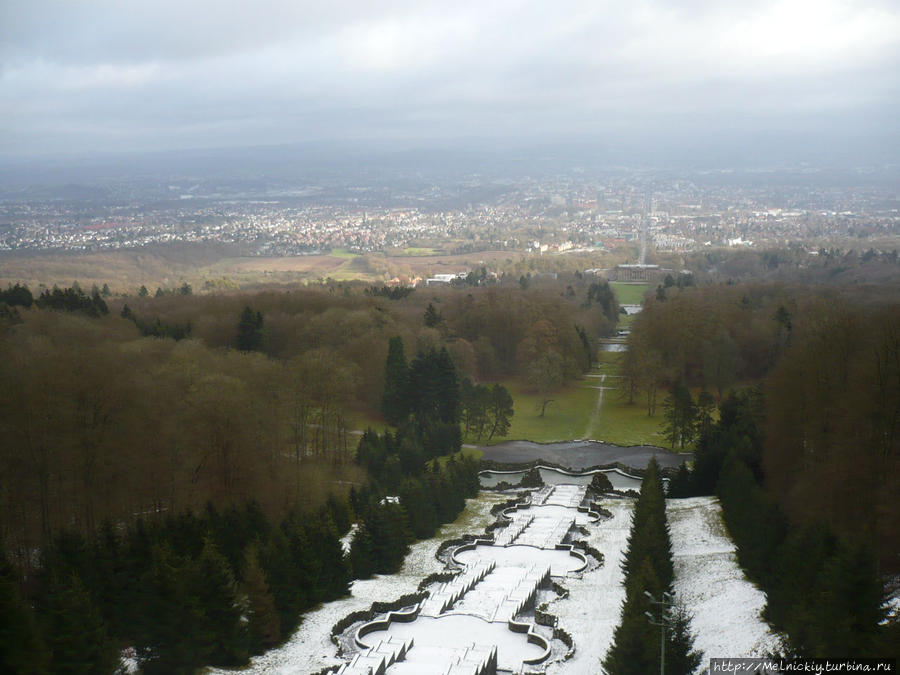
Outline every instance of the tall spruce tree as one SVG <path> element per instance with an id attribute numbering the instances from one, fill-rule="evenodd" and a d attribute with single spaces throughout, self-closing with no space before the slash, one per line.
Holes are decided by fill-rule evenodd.
<path id="1" fill-rule="evenodd" d="M 366 579 L 372 576 L 376 570 L 373 535 L 369 532 L 367 524 L 364 520 L 359 525 L 353 536 L 350 552 L 348 556 L 354 577 L 360 579 Z"/>
<path id="2" fill-rule="evenodd" d="M 604 660 L 604 667 L 610 675 L 642 675 L 660 671 L 660 627 L 650 623 L 647 614 L 658 620 L 665 617 L 666 672 L 670 675 L 691 675 L 703 656 L 693 650 L 693 640 L 686 611 L 678 606 L 666 607 L 662 617 L 659 605 L 654 604 L 647 594 L 660 601 L 670 592 L 673 579 L 672 553 L 666 517 L 663 487 L 658 464 L 654 457 L 649 464 L 642 481 L 640 496 L 635 506 L 631 529 L 623 561 L 625 597 L 621 621 L 614 634 L 613 643 Z"/>
<path id="3" fill-rule="evenodd" d="M 409 398 L 414 419 L 414 425 L 426 455 L 430 457 L 459 451 L 462 441 L 460 426 L 460 385 L 455 365 L 446 347 L 438 351 L 433 348 L 427 352 L 419 353 L 409 367 Z"/>
<path id="4" fill-rule="evenodd" d="M 91 675 L 95 673 L 111 673 L 119 661 L 114 644 L 110 639 L 101 614 L 78 575 L 73 573 L 66 579 L 55 578 L 50 580 L 41 613 L 43 620 L 45 641 L 51 653 L 51 668 L 56 673 Z"/>
<path id="5" fill-rule="evenodd" d="M 399 336 L 395 336 L 389 339 L 389 348 L 385 366 L 385 381 L 381 407 L 382 414 L 387 422 L 394 426 L 399 425 L 409 413 L 410 405 L 409 400 L 408 367 L 404 351 L 403 339 Z"/>
<path id="6" fill-rule="evenodd" d="M 659 629 L 650 624 L 644 612 L 656 615 L 657 610 L 644 594 L 644 589 L 659 598 L 663 589 L 648 559 L 644 559 L 629 575 L 631 588 L 638 591 L 627 592 L 619 624 L 614 632 L 612 645 L 604 658 L 603 667 L 609 675 L 649 675 L 659 671 Z"/>
<path id="7" fill-rule="evenodd" d="M 263 343 L 263 316 L 261 312 L 255 312 L 248 306 L 246 306 L 240 316 L 237 329 L 237 338 L 236 345 L 238 350 L 245 351 L 258 351 L 262 349 Z"/>
<path id="8" fill-rule="evenodd" d="M 442 318 L 432 303 L 429 303 L 423 316 L 424 325 L 429 328 L 434 328 L 441 322 Z"/>
<path id="9" fill-rule="evenodd" d="M 204 542 L 201 554 L 190 567 L 188 574 L 190 588 L 189 592 L 194 598 L 201 618 L 194 626 L 193 632 L 197 640 L 202 663 L 224 666 L 237 666 L 246 664 L 249 655 L 247 631 L 238 599 L 236 582 L 228 562 L 211 539 L 207 538 Z"/>
<path id="10" fill-rule="evenodd" d="M 280 637 L 280 624 L 273 598 L 269 590 L 264 571 L 259 560 L 258 548 L 255 543 L 247 546 L 244 559 L 241 588 L 246 600 L 247 627 L 251 652 L 258 653 L 277 644 Z"/>
<path id="11" fill-rule="evenodd" d="M 146 590 L 142 595 L 141 623 L 135 637 L 135 643 L 143 672 L 149 675 L 171 673 L 190 673 L 203 664 L 204 654 L 198 643 L 197 627 L 203 620 L 195 597 L 189 591 L 187 566 L 174 555 L 167 545 L 154 545 L 152 552 L 152 561 L 143 578 L 141 586 Z"/>
<path id="12" fill-rule="evenodd" d="M 20 588 L 21 580 L 18 573 L 8 562 L 4 550 L 0 546 L 0 671 L 25 675 L 37 675 L 48 672 L 48 653 L 39 629 L 32 609 L 22 596 Z"/>

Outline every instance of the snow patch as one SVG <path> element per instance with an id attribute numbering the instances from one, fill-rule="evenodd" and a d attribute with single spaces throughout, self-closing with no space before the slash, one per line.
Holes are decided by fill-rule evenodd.
<path id="1" fill-rule="evenodd" d="M 737 562 L 734 545 L 727 533 L 716 497 L 697 497 L 686 499 L 667 500 L 667 514 L 672 544 L 675 576 L 674 589 L 677 596 L 685 605 L 692 617 L 691 626 L 696 636 L 694 647 L 704 652 L 703 663 L 714 657 L 761 657 L 778 649 L 780 640 L 760 616 L 766 602 L 765 593 L 754 586 L 746 577 Z"/>

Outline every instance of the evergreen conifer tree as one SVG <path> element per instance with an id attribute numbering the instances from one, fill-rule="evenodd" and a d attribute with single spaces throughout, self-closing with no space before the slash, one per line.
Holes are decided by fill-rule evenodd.
<path id="1" fill-rule="evenodd" d="M 645 590 L 660 598 L 662 588 L 649 562 L 646 558 L 629 576 L 631 588 L 637 590 L 627 591 L 620 622 L 613 635 L 613 642 L 603 662 L 603 667 L 609 675 L 648 675 L 659 671 L 659 629 L 650 624 L 645 612 L 656 615 L 657 610 L 644 594 Z"/>
<path id="2" fill-rule="evenodd" d="M 211 539 L 207 538 L 204 542 L 201 554 L 192 564 L 189 571 L 190 593 L 195 599 L 200 618 L 193 630 L 203 662 L 214 665 L 231 666 L 243 665 L 247 661 L 248 653 L 246 626 L 241 619 L 241 608 L 238 601 L 236 583 L 231 569 L 227 561 Z"/>
<path id="3" fill-rule="evenodd" d="M 668 487 L 668 496 L 671 498 L 681 498 L 693 496 L 692 475 L 686 463 L 681 463 L 675 477 L 670 480 Z"/>
<path id="4" fill-rule="evenodd" d="M 389 339 L 389 350 L 385 365 L 385 381 L 381 407 L 382 414 L 387 422 L 394 426 L 398 426 L 408 414 L 410 406 L 409 399 L 408 369 L 402 337 L 396 336 Z"/>
<path id="5" fill-rule="evenodd" d="M 670 623 L 667 634 L 665 653 L 666 659 L 665 672 L 671 675 L 694 675 L 703 658 L 703 653 L 694 649 L 694 636 L 690 628 L 690 618 L 685 607 L 678 602 L 670 611 Z"/>
<path id="6" fill-rule="evenodd" d="M 373 538 L 365 522 L 361 522 L 353 536 L 349 557 L 351 567 L 353 576 L 358 579 L 369 579 L 376 570 Z"/>
<path id="7" fill-rule="evenodd" d="M 4 551 L 0 547 L 0 671 L 25 675 L 37 675 L 47 672 L 48 653 L 31 608 L 24 600 L 20 591 L 20 578 L 13 566 L 8 563 Z"/>
<path id="8" fill-rule="evenodd" d="M 434 328 L 441 322 L 442 318 L 432 303 L 429 303 L 424 314 L 424 325 L 429 328 Z"/>
<path id="9" fill-rule="evenodd" d="M 300 575 L 294 564 L 287 538 L 280 528 L 275 528 L 260 552 L 260 559 L 279 618 L 281 635 L 289 634 L 296 625 L 303 606 L 305 594 L 300 582 Z"/>
<path id="10" fill-rule="evenodd" d="M 115 647 L 109 637 L 100 612 L 92 600 L 88 591 L 77 574 L 73 573 L 67 579 L 54 578 L 50 580 L 41 608 L 41 614 L 44 626 L 43 632 L 45 642 L 51 653 L 50 661 L 53 672 L 57 673 L 89 675 L 112 672 L 118 661 Z"/>
<path id="11" fill-rule="evenodd" d="M 261 350 L 263 345 L 263 316 L 261 312 L 255 312 L 248 306 L 245 307 L 240 316 L 237 329 L 237 338 L 236 345 L 238 350 L 247 352 Z"/>
<path id="12" fill-rule="evenodd" d="M 176 557 L 166 544 L 155 544 L 152 550 L 152 561 L 141 581 L 141 587 L 145 589 L 142 595 L 141 622 L 135 637 L 135 644 L 143 672 L 149 675 L 175 673 L 187 675 L 203 664 L 208 653 L 204 648 L 209 640 L 195 593 L 191 593 L 192 583 L 190 565 Z"/>
<path id="13" fill-rule="evenodd" d="M 269 590 L 264 571 L 259 561 L 258 549 L 255 543 L 249 545 L 245 552 L 241 587 L 247 601 L 248 635 L 251 653 L 259 653 L 277 644 L 280 637 L 280 623 L 273 598 Z"/>

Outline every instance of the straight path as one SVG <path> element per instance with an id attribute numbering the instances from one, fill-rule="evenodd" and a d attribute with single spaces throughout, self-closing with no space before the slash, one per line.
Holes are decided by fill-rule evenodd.
<path id="1" fill-rule="evenodd" d="M 604 384 L 608 375 L 604 373 L 599 376 L 599 385 L 587 385 L 598 390 L 598 394 L 597 403 L 593 412 L 588 422 L 588 426 L 584 435 L 584 439 L 590 439 L 594 437 L 594 430 L 599 420 L 600 415 L 603 402 L 603 395 L 606 388 Z"/>

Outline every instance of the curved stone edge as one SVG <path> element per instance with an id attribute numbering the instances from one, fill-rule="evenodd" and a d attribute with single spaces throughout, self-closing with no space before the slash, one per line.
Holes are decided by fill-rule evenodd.
<path id="1" fill-rule="evenodd" d="M 589 564 L 586 556 L 575 549 L 574 544 L 568 544 L 560 543 L 555 545 L 554 550 L 567 550 L 570 556 L 580 559 L 581 565 L 577 568 L 569 571 L 568 573 L 577 573 L 582 571 Z M 488 546 L 494 546 L 493 540 L 486 540 L 477 540 L 462 545 L 453 550 L 451 554 L 451 558 L 455 564 L 465 566 L 465 563 L 456 558 L 457 553 L 469 550 L 475 550 L 479 545 Z M 527 544 L 513 544 L 512 546 L 528 547 L 538 550 L 545 550 L 538 547 Z"/>
<path id="2" fill-rule="evenodd" d="M 533 505 L 539 508 L 542 505 L 534 505 L 530 503 L 524 503 L 507 508 L 500 512 L 500 516 L 509 521 L 513 520 L 512 513 L 530 509 Z M 590 521 L 595 523 L 600 521 L 605 516 L 600 512 L 596 511 L 586 506 L 578 506 L 576 508 L 578 512 L 588 514 Z"/>
<path id="3" fill-rule="evenodd" d="M 513 468 L 495 469 L 487 468 L 479 470 L 479 474 L 486 473 L 506 474 L 517 473 L 535 468 L 556 471 L 562 474 L 572 476 L 581 476 L 600 472 L 615 471 L 627 477 L 634 478 L 641 478 L 641 476 L 628 474 L 625 469 L 638 473 L 643 473 L 643 470 L 616 463 L 604 465 L 597 465 L 581 470 L 576 470 L 552 463 L 545 460 L 534 460 L 537 464 L 528 463 L 527 469 L 517 468 Z M 519 463 L 501 463 L 490 460 L 482 460 L 501 466 L 519 467 Z"/>
<path id="4" fill-rule="evenodd" d="M 567 550 L 570 556 L 580 559 L 581 565 L 577 569 L 571 570 L 567 573 L 578 573 L 582 571 L 587 567 L 588 563 L 587 557 L 583 554 L 576 550 L 573 544 L 560 543 L 555 546 L 555 550 Z"/>
<path id="5" fill-rule="evenodd" d="M 409 623 L 415 621 L 418 617 L 423 603 L 420 600 L 412 609 L 404 611 L 405 610 L 390 611 L 382 618 L 371 621 L 364 624 L 358 628 L 354 637 L 354 641 L 359 648 L 368 650 L 371 646 L 362 641 L 367 634 L 381 630 L 387 630 L 392 622 L 405 623 Z"/>
<path id="6" fill-rule="evenodd" d="M 457 553 L 468 550 L 475 550 L 479 545 L 486 546 L 494 546 L 494 539 L 481 539 L 479 538 L 456 547 L 451 553 L 449 558 L 456 564 L 465 568 L 466 564 L 456 558 Z"/>
<path id="7" fill-rule="evenodd" d="M 419 604 L 429 597 L 429 592 L 420 590 L 419 592 L 403 595 L 390 602 L 375 601 L 368 609 L 355 611 L 343 617 L 332 626 L 331 633 L 331 641 L 336 641 L 337 637 L 358 621 L 368 622 L 382 614 L 393 611 L 399 611 L 406 607 Z"/>
<path id="8" fill-rule="evenodd" d="M 364 637 L 370 633 L 388 629 L 392 622 L 407 623 L 413 622 L 418 618 L 422 603 L 420 601 L 412 610 L 402 611 L 390 611 L 383 618 L 374 620 L 362 625 L 357 631 L 354 640 L 357 646 L 362 649 L 369 649 L 373 646 L 363 641 Z M 507 626 L 510 631 L 521 634 L 526 634 L 527 643 L 538 645 L 542 650 L 542 654 L 528 659 L 523 659 L 523 663 L 532 664 L 537 664 L 546 660 L 551 652 L 550 642 L 535 631 L 535 623 L 518 621 L 512 618 L 507 621 Z"/>
<path id="9" fill-rule="evenodd" d="M 542 654 L 529 659 L 523 659 L 523 663 L 532 665 L 540 663 L 546 660 L 549 656 L 551 651 L 549 642 L 534 630 L 536 624 L 532 622 L 521 622 L 514 619 L 508 619 L 507 624 L 510 631 L 517 633 L 525 633 L 527 642 L 531 644 L 535 644 L 542 648 Z"/>

